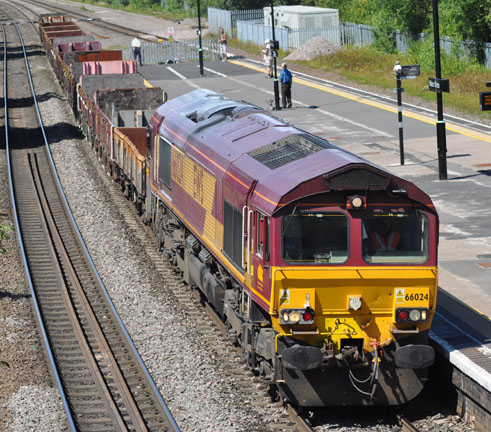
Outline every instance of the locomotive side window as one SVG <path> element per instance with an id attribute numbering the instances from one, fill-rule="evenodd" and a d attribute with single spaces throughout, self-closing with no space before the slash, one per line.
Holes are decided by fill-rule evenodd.
<path id="1" fill-rule="evenodd" d="M 362 232 L 363 258 L 367 263 L 416 264 L 424 263 L 429 257 L 429 221 L 427 216 L 421 212 L 409 211 L 388 212 L 381 209 L 366 214 L 362 221 Z"/>
<path id="2" fill-rule="evenodd" d="M 171 181 L 172 177 L 171 169 L 172 165 L 171 154 L 172 154 L 171 147 L 171 143 L 163 137 L 160 137 L 159 154 L 159 178 L 170 190 L 172 185 Z"/>
<path id="3" fill-rule="evenodd" d="M 242 267 L 242 222 L 242 213 L 237 210 L 230 204 L 226 201 L 224 201 L 224 243 L 223 248 L 224 252 L 238 267 Z"/>
<path id="4" fill-rule="evenodd" d="M 287 262 L 292 262 L 304 264 L 309 264 L 344 263 L 348 258 L 348 220 L 346 215 L 341 213 L 327 213 L 303 212 L 282 217 L 282 253 L 283 259 Z"/>
<path id="5" fill-rule="evenodd" d="M 256 251 L 257 255 L 261 257 L 263 256 L 264 246 L 264 217 L 261 213 L 257 213 L 256 224 Z"/>

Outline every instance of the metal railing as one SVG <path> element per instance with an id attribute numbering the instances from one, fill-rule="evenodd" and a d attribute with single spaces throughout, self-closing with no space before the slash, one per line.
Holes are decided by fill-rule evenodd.
<path id="1" fill-rule="evenodd" d="M 196 40 L 182 41 L 143 42 L 141 48 L 142 60 L 143 64 L 162 64 L 180 62 L 195 62 L 199 61 L 199 43 L 197 38 Z M 206 61 L 220 60 L 219 45 L 218 41 L 207 39 L 202 40 L 203 58 Z M 123 57 L 126 59 L 132 59 L 132 54 L 130 49 L 123 50 Z"/>

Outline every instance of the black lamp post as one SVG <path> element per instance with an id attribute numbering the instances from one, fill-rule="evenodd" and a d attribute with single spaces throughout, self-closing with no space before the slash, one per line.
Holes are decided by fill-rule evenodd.
<path id="1" fill-rule="evenodd" d="M 443 96 L 441 91 L 437 91 L 437 109 L 438 119 L 436 124 L 437 130 L 438 163 L 439 165 L 439 180 L 447 180 L 447 166 L 446 155 L 447 151 L 446 144 L 446 138 L 445 123 L 443 119 Z M 438 82 L 441 78 L 440 47 L 439 25 L 438 10 L 438 0 L 433 0 L 433 17 L 434 37 L 435 67 L 436 79 Z"/>
<path id="2" fill-rule="evenodd" d="M 403 129 L 402 103 L 402 92 L 405 90 L 401 86 L 401 81 L 402 67 L 398 60 L 394 67 L 394 71 L 396 75 L 396 83 L 397 87 L 396 90 L 397 94 L 398 116 L 399 137 L 400 151 L 400 164 L 404 165 L 405 161 L 404 156 Z"/>
<path id="3" fill-rule="evenodd" d="M 275 0 L 271 0 L 271 11 L 272 39 L 271 43 L 273 46 L 270 47 L 271 51 L 273 55 L 274 80 L 274 94 L 275 110 L 280 110 L 279 93 L 279 87 L 277 75 L 277 47 L 273 44 L 276 44 L 275 34 L 274 17 L 274 9 L 273 5 Z"/>
<path id="4" fill-rule="evenodd" d="M 204 75 L 203 58 L 202 44 L 201 25 L 200 4 L 200 0 L 197 0 L 198 23 L 198 27 L 199 47 L 199 59 L 200 75 L 202 76 Z"/>

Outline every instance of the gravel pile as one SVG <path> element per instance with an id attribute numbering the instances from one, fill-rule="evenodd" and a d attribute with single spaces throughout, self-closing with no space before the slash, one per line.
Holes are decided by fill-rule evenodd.
<path id="1" fill-rule="evenodd" d="M 319 36 L 315 36 L 295 50 L 284 59 L 286 60 L 290 60 L 307 61 L 312 60 L 318 57 L 325 57 L 330 55 L 340 49 L 340 47 L 333 43 Z"/>

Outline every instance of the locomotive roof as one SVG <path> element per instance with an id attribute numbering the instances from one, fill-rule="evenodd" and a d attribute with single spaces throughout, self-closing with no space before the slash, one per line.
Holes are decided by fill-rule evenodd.
<path id="1" fill-rule="evenodd" d="M 331 144 L 326 140 L 299 129 L 270 114 L 258 107 L 245 102 L 238 102 L 206 89 L 198 89 L 170 101 L 160 107 L 157 112 L 157 117 L 166 117 L 160 129 L 160 134 L 191 155 L 203 160 L 206 166 L 218 176 L 228 174 L 230 182 L 237 188 L 242 187 L 244 196 L 253 188 L 252 201 L 256 206 L 268 214 L 272 214 L 282 206 L 301 196 L 319 192 L 319 178 L 323 189 L 339 188 L 340 182 L 331 180 L 342 172 L 353 170 L 362 171 L 350 176 L 353 185 L 340 187 L 367 189 L 369 185 L 385 183 L 384 187 L 406 191 L 412 198 L 427 205 L 432 205 L 430 198 L 414 185 L 355 155 Z"/>

